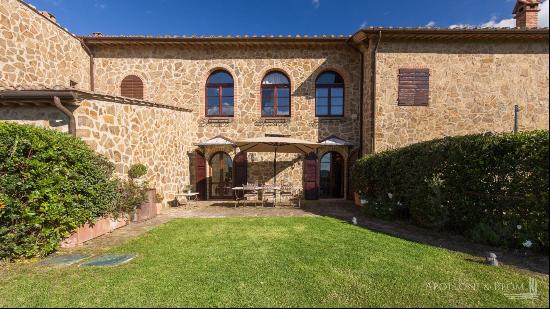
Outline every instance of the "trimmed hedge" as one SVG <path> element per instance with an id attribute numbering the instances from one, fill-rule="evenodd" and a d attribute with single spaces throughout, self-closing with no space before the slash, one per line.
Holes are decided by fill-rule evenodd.
<path id="1" fill-rule="evenodd" d="M 77 228 L 85 223 L 92 223 L 96 218 L 110 214 L 117 215 L 121 206 L 119 181 L 112 178 L 113 166 L 106 159 L 92 151 L 83 141 L 70 135 L 52 130 L 11 123 L 0 123 L 0 259 L 26 258 L 45 255 L 54 251 L 62 239 L 68 236 Z"/>
<path id="2" fill-rule="evenodd" d="M 514 134 L 484 134 L 444 138 L 416 144 L 367 156 L 357 161 L 353 169 L 353 182 L 356 190 L 366 202 L 364 210 L 367 215 L 388 219 L 400 219 L 411 220 L 418 225 L 439 230 L 445 230 L 461 234 L 475 241 L 510 248 L 519 248 L 532 242 L 534 249 L 548 251 L 549 246 L 548 233 L 549 215 L 548 210 L 549 174 L 549 131 L 534 131 Z"/>

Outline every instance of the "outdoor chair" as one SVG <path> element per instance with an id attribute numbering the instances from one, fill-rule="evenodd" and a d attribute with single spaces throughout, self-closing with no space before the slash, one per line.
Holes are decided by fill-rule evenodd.
<path id="1" fill-rule="evenodd" d="M 293 186 L 292 186 L 288 184 L 282 184 L 280 188 L 279 195 L 281 202 L 286 202 L 290 203 L 293 195 L 293 190 L 294 192 Z"/>
<path id="2" fill-rule="evenodd" d="M 273 206 L 276 206 L 277 195 L 277 191 L 275 185 L 270 184 L 268 185 L 264 185 L 263 189 L 262 190 L 262 206 L 264 206 L 265 202 L 271 203 L 272 200 Z"/>
<path id="3" fill-rule="evenodd" d="M 288 185 L 282 185 L 280 191 L 280 197 L 281 201 L 285 201 L 290 205 L 288 206 L 293 206 L 299 208 L 301 207 L 301 196 L 302 198 L 301 190 L 287 184 Z"/>
<path id="4" fill-rule="evenodd" d="M 253 202 L 255 207 L 257 206 L 257 205 L 260 201 L 259 196 L 258 198 L 259 193 L 257 189 L 257 185 L 248 183 L 249 184 L 243 185 L 243 198 L 242 198 L 244 205 L 248 202 Z"/>

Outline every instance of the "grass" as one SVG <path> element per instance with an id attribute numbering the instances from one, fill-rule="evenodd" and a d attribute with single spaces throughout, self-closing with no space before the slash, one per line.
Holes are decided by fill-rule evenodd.
<path id="1" fill-rule="evenodd" d="M 139 238 L 113 250 L 112 253 L 136 253 L 140 256 L 129 264 L 115 268 L 41 268 L 35 265 L 12 266 L 0 272 L 0 307 L 22 306 L 31 307 L 71 306 L 158 307 L 221 307 L 248 307 L 252 306 L 303 307 L 427 306 L 538 307 L 548 306 L 548 278 L 506 267 L 495 268 L 486 266 L 473 257 L 380 234 L 330 218 L 225 218 L 221 219 L 186 219 L 176 220 L 159 227 Z M 537 278 L 538 300 L 511 300 L 503 294 L 527 292 L 529 277 Z"/>

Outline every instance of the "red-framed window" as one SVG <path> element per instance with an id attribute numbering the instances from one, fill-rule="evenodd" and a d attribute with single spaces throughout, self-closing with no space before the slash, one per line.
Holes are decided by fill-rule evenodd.
<path id="1" fill-rule="evenodd" d="M 290 82 L 287 76 L 280 72 L 271 72 L 266 75 L 262 81 L 261 90 L 261 113 L 262 117 L 289 117 L 291 114 L 291 105 Z"/>
<path id="2" fill-rule="evenodd" d="M 345 88 L 344 81 L 338 73 L 332 71 L 328 71 L 321 74 L 317 77 L 316 84 L 315 111 L 317 117 L 340 117 L 344 116 L 344 90 Z"/>
<path id="3" fill-rule="evenodd" d="M 206 89 L 206 116 L 227 117 L 232 117 L 234 114 L 234 85 L 232 76 L 228 72 L 221 70 L 212 73 L 207 80 Z"/>

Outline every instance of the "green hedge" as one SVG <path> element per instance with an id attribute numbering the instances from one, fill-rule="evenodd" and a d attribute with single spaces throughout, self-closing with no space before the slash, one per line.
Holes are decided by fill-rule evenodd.
<path id="1" fill-rule="evenodd" d="M 359 160 L 353 168 L 353 179 L 354 187 L 366 202 L 364 209 L 367 215 L 388 219 L 400 219 L 411 220 L 418 225 L 439 230 L 446 230 L 464 235 L 475 241 L 510 248 L 520 248 L 524 242 L 531 241 L 535 249 L 547 251 L 549 247 L 548 234 L 549 150 L 549 131 L 534 131 L 515 134 L 484 134 L 445 138 L 416 144 L 367 156 Z"/>
<path id="2" fill-rule="evenodd" d="M 113 166 L 107 160 L 94 152 L 81 140 L 65 133 L 24 125 L 9 123 L 0 123 L 0 259 L 9 259 L 42 256 L 54 251 L 62 239 L 66 237 L 79 226 L 85 223 L 92 223 L 95 218 L 110 214 L 117 214 L 120 207 L 120 183 L 112 178 Z"/>

